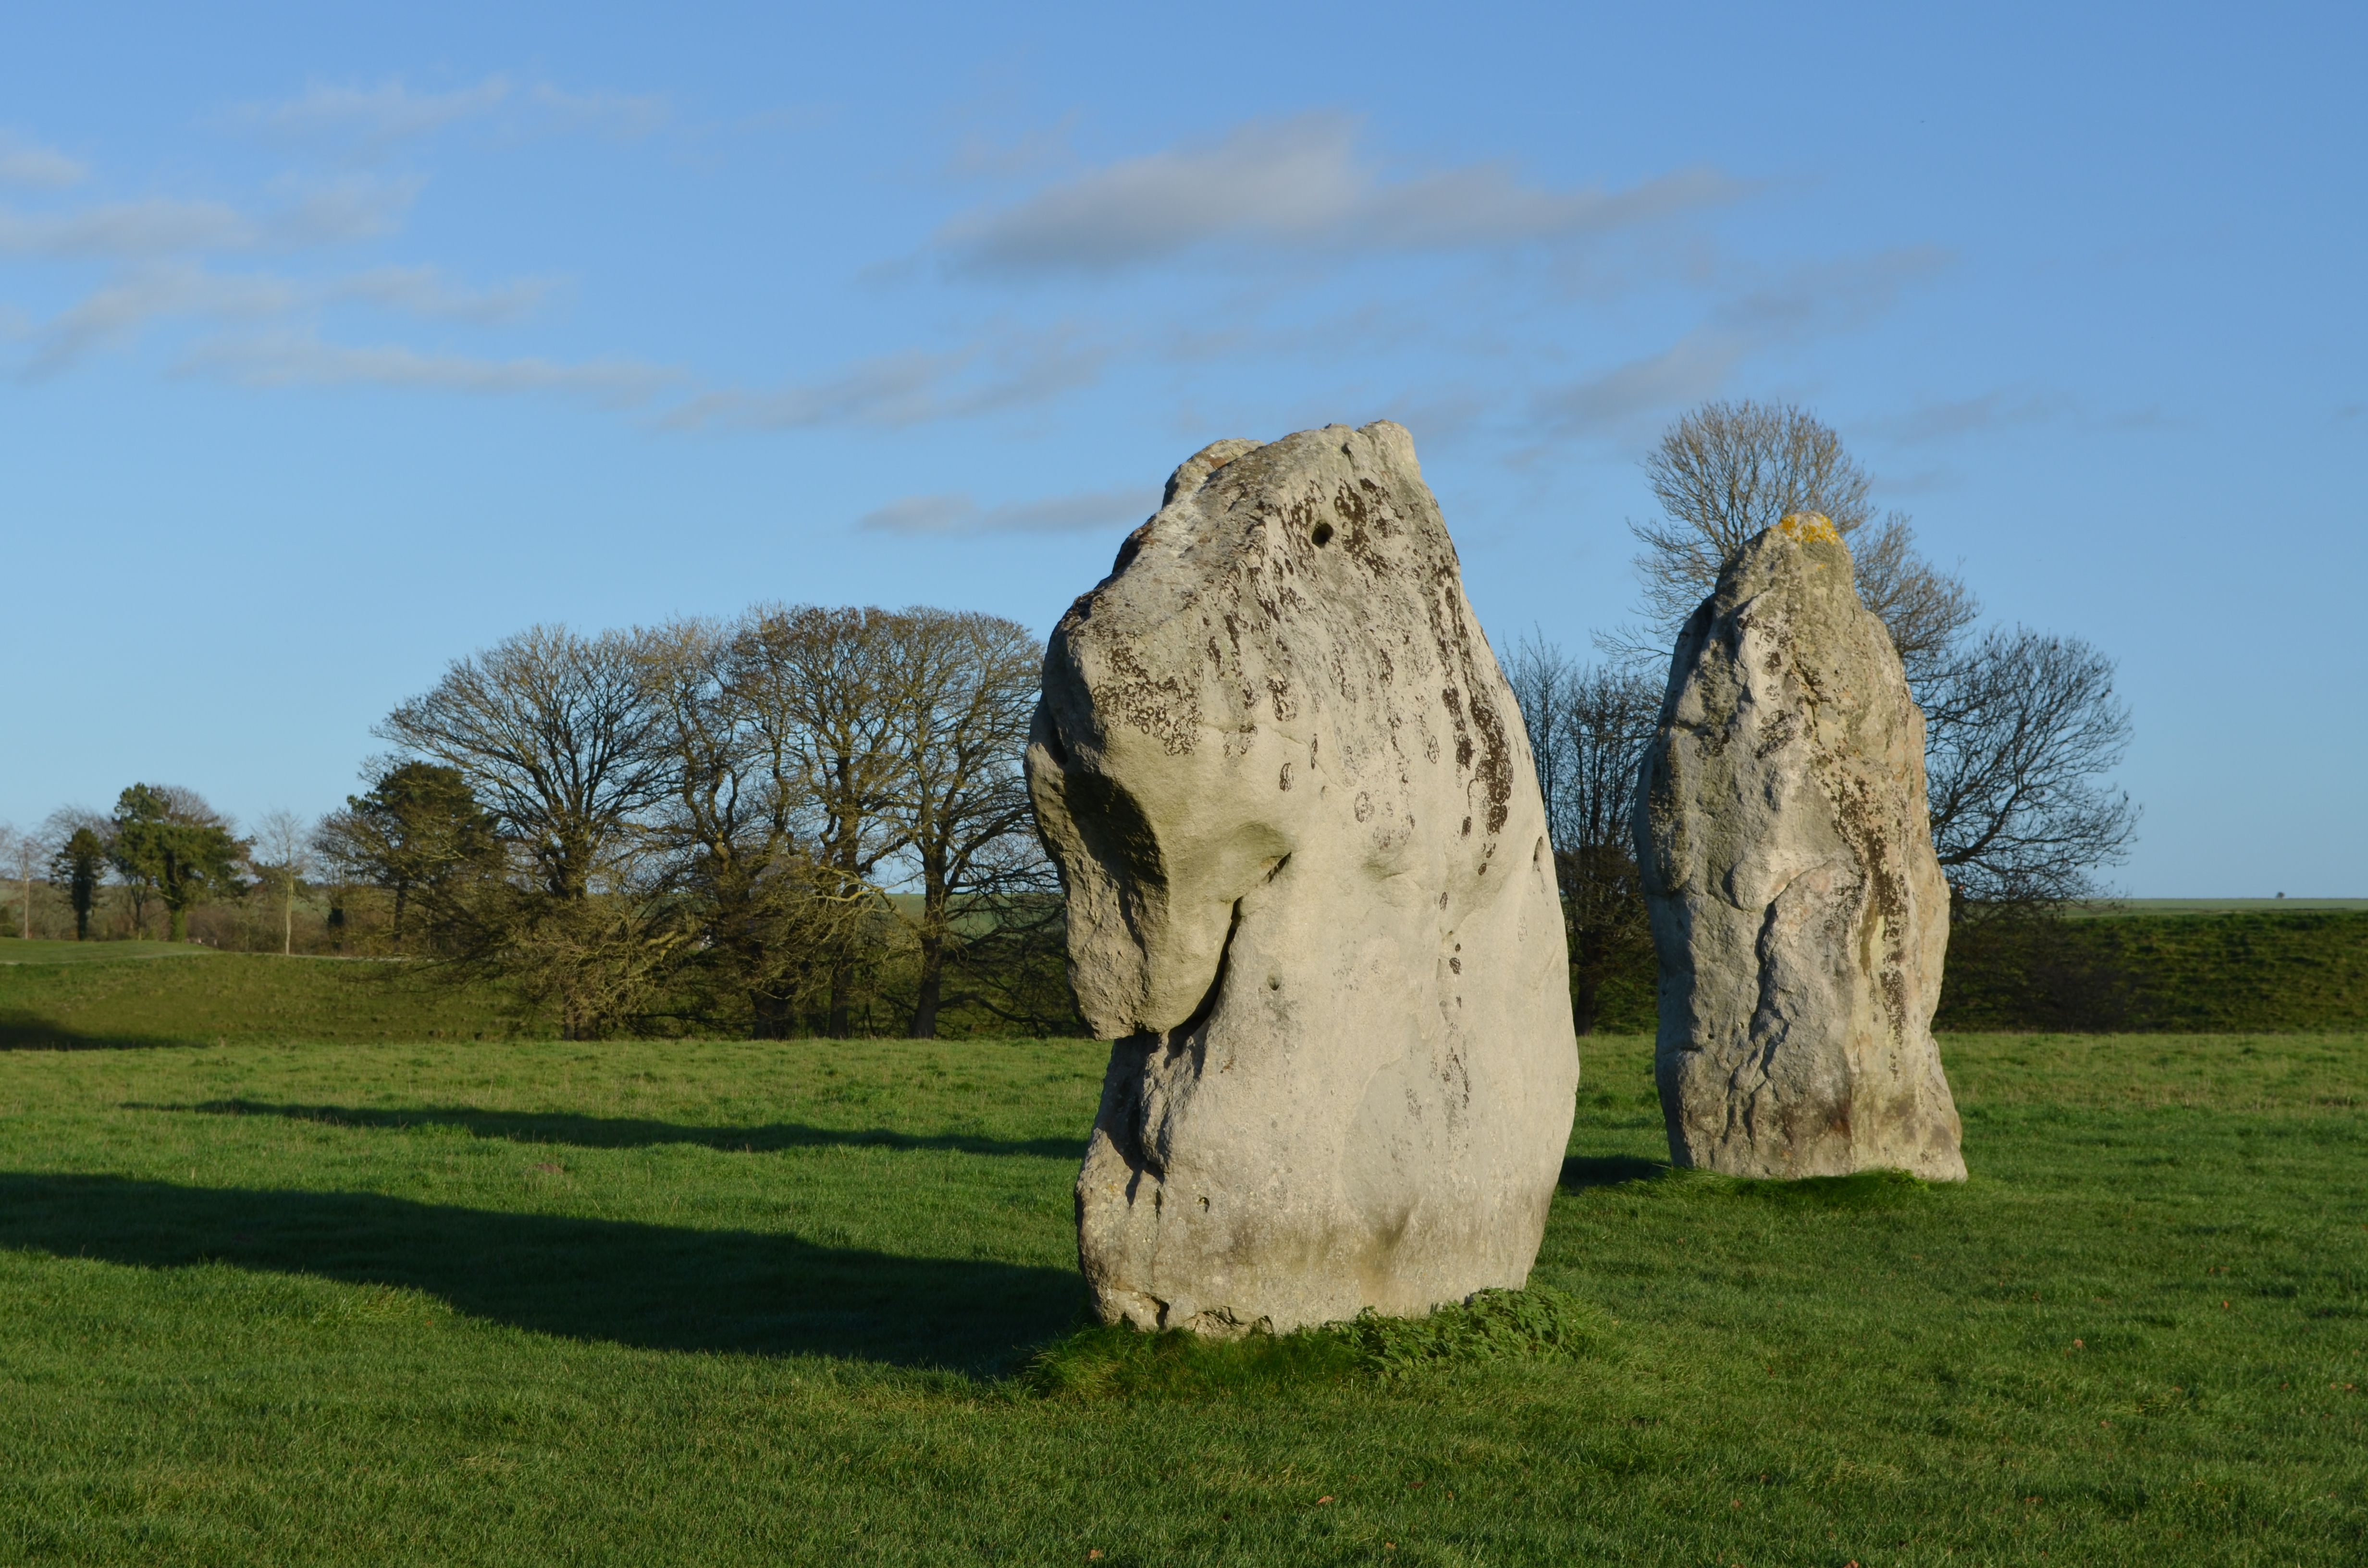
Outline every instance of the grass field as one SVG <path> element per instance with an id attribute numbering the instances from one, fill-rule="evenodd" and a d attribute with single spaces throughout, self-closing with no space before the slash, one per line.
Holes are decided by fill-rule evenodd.
<path id="1" fill-rule="evenodd" d="M 0 1561 L 188 1562 L 1577 1563 L 2358 1563 L 2368 1551 L 2368 1039 L 2015 1036 L 1949 1040 L 1975 1179 L 1956 1190 L 1874 1179 L 1770 1187 L 1668 1171 L 1642 1039 L 1590 1040 L 1577 1130 L 1535 1277 L 1617 1321 L 1577 1361 L 1245 1387 L 1219 1398 L 1045 1397 L 1014 1374 L 1079 1321 L 1069 1189 L 1102 1065 L 1092 1042 L 570 1044 L 529 1040 L 0 1052 Z"/>

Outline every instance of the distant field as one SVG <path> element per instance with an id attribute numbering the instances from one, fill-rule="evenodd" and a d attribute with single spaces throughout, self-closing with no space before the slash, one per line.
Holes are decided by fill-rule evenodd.
<path id="1" fill-rule="evenodd" d="M 1668 1170 L 1644 1038 L 1589 1040 L 1577 1127 L 1535 1276 L 1618 1320 L 1582 1360 L 1245 1390 L 1212 1398 L 1040 1396 L 1014 1376 L 1080 1318 L 1070 1188 L 1104 1062 L 1095 1042 L 407 1042 L 0 1053 L 0 1561 L 162 1564 L 921 1563 L 1297 1564 L 2358 1564 L 2368 1547 L 2368 1037 L 1952 1037 L 1943 1043 L 1965 1118 L 1971 1183 L 1749 1184 Z"/>

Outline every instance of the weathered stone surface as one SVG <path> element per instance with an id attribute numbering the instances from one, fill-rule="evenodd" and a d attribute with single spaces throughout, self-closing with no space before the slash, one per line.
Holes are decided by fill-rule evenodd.
<path id="1" fill-rule="evenodd" d="M 1930 1026 L 1938 1001 L 1948 925 L 1948 890 L 1930 841 L 1924 762 L 1925 726 L 1886 631 L 1856 595 L 1849 551 L 1824 517 L 1798 513 L 1748 543 L 1679 637 L 1657 733 L 1640 781 L 1634 828 L 1660 968 L 1656 1072 L 1674 1162 L 1750 1176 L 1811 1176 L 1894 1167 L 1935 1179 L 1963 1179 L 1959 1121 Z"/>
<path id="2" fill-rule="evenodd" d="M 1027 770 L 1041 827 L 1065 881 L 1071 973 L 1086 1016 L 1116 1043 L 1077 1191 L 1081 1263 L 1104 1319 L 1220 1335 L 1343 1319 L 1369 1306 L 1402 1315 L 1527 1279 L 1565 1148 L 1577 1075 L 1564 939 L 1540 795 L 1518 710 L 1462 592 L 1456 555 L 1404 428 L 1380 423 L 1212 445 L 1175 471 L 1161 510 L 1125 541 L 1110 576 L 1073 606 L 1053 636 Z"/>

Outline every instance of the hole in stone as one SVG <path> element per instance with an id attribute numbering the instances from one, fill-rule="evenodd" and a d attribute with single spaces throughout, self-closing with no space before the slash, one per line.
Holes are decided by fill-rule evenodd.
<path id="1" fill-rule="evenodd" d="M 1069 762 L 1068 755 L 1056 731 L 1047 725 L 1042 740 L 1046 751 L 1056 767 L 1065 770 Z"/>
<path id="2" fill-rule="evenodd" d="M 1319 547 L 1326 545 L 1333 537 L 1334 530 L 1331 525 L 1326 522 L 1319 522 L 1315 526 L 1311 535 L 1313 542 Z"/>

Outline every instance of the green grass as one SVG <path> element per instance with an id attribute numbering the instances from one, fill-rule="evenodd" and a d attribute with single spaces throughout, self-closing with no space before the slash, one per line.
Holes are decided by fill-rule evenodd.
<path id="1" fill-rule="evenodd" d="M 416 965 L 383 961 L 225 953 L 190 944 L 0 942 L 0 958 L 28 948 L 39 956 L 0 966 L 0 1048 L 99 1049 L 296 1040 L 343 1043 L 450 1038 L 482 1039 L 556 1032 L 541 1022 L 524 1018 L 490 987 L 459 990 L 438 984 Z"/>
<path id="2" fill-rule="evenodd" d="M 1589 1040 L 1577 1129 L 1534 1279 L 1543 1290 L 1441 1322 L 1432 1348 L 1389 1358 L 1339 1330 L 1312 1357 L 1280 1340 L 1227 1351 L 1078 1329 L 1070 1185 L 1103 1065 L 1093 1043 L 422 1043 L 0 1052 L 0 1560 L 165 1563 L 2345 1563 L 2368 1555 L 2368 1040 L 2359 1037 L 2004 1037 L 1947 1040 L 1975 1179 L 1959 1188 L 1877 1176 L 1783 1187 L 1668 1170 L 1643 1039 Z"/>

